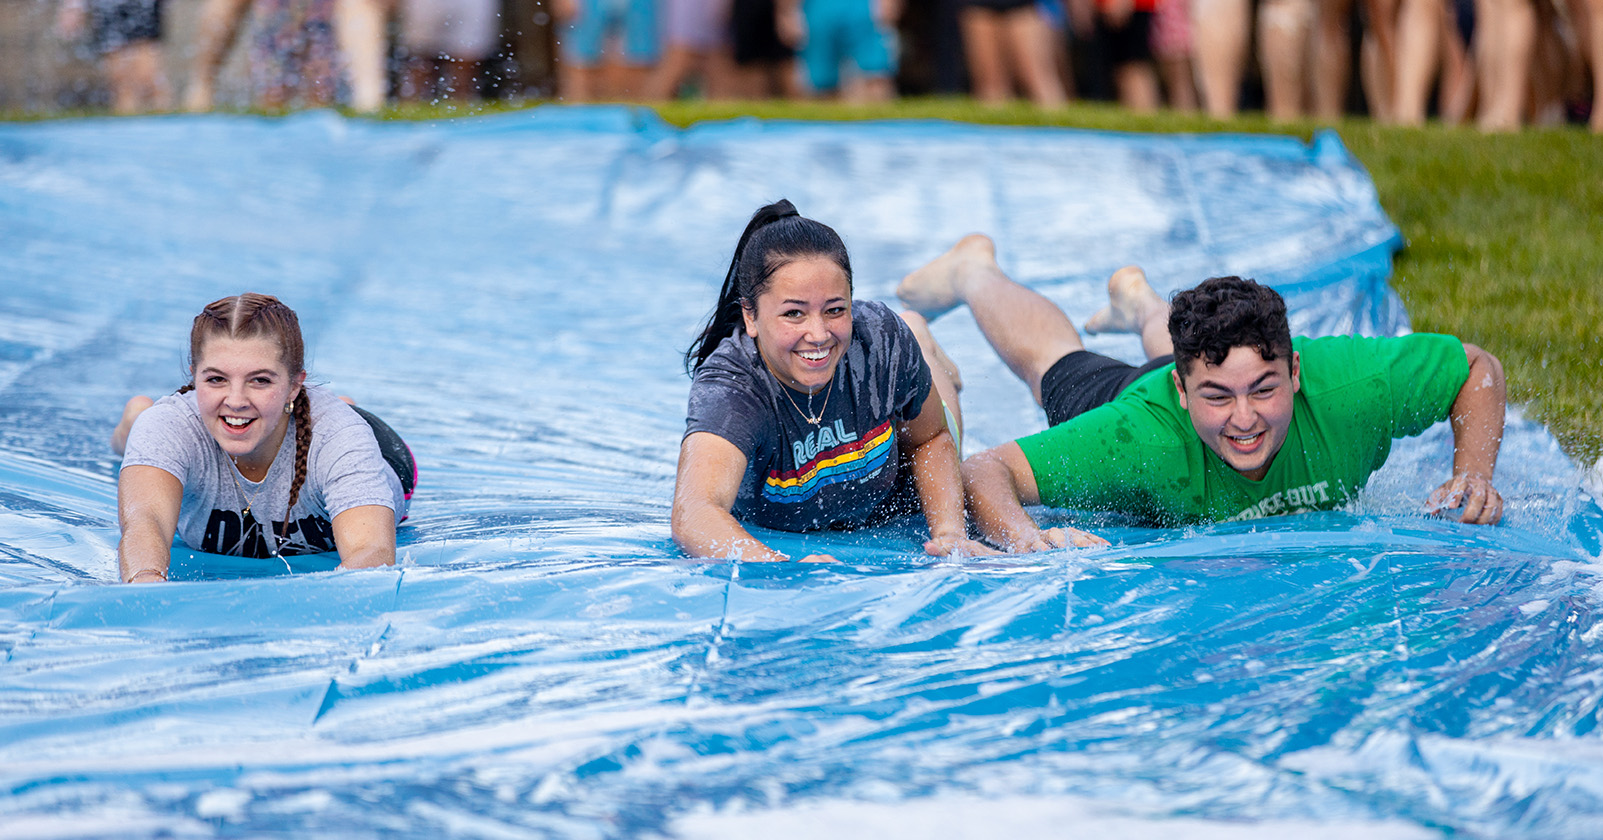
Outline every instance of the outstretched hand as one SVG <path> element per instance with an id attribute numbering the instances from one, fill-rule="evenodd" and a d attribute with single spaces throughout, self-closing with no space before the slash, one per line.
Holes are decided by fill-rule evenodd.
<path id="1" fill-rule="evenodd" d="M 981 542 L 964 537 L 935 537 L 925 542 L 924 549 L 928 555 L 940 557 L 957 556 L 973 557 L 980 556 L 993 556 L 1002 553 Z"/>
<path id="2" fill-rule="evenodd" d="M 1027 538 L 1015 541 L 1009 545 L 1010 551 L 1017 553 L 1027 553 L 1051 550 L 1056 548 L 1075 547 L 1079 548 L 1107 546 L 1111 543 L 1101 537 L 1073 527 L 1054 527 L 1039 531 Z"/>
<path id="3" fill-rule="evenodd" d="M 796 562 L 809 563 L 838 563 L 839 561 L 831 555 L 823 554 L 811 554 L 801 558 Z"/>
<path id="4" fill-rule="evenodd" d="M 1463 509 L 1458 521 L 1471 524 L 1494 524 L 1500 521 L 1503 511 L 1503 499 L 1487 477 L 1463 474 L 1454 476 L 1435 490 L 1427 499 L 1426 513 L 1435 514 L 1445 510 Z"/>

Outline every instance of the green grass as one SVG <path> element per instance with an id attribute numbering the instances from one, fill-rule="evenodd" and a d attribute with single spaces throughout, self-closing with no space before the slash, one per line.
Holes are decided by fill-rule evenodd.
<path id="1" fill-rule="evenodd" d="M 1588 465 L 1603 457 L 1603 162 L 1603 139 L 1572 128 L 1487 137 L 1467 129 L 1403 129 L 1351 118 L 1333 126 L 1374 178 L 1384 208 L 1403 232 L 1408 247 L 1398 256 L 1393 284 L 1405 302 L 1416 330 L 1448 332 L 1485 347 L 1504 361 L 1512 401 L 1526 405 L 1530 415 L 1549 426 L 1570 456 Z M 746 116 L 803 120 L 940 119 L 997 124 L 1065 126 L 1117 131 L 1278 133 L 1308 138 L 1320 127 L 1312 123 L 1279 125 L 1253 113 L 1227 123 L 1196 115 L 1135 115 L 1111 106 L 1083 104 L 1048 113 L 1022 104 L 993 110 L 962 99 L 917 99 L 881 106 L 859 107 L 828 103 L 675 103 L 657 109 L 664 120 L 676 125 Z M 443 105 L 392 109 L 386 119 L 427 120 L 512 110 L 508 105 L 461 107 Z"/>

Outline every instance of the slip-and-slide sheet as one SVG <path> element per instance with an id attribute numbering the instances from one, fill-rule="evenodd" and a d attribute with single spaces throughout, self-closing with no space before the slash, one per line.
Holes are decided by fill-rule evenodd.
<path id="1" fill-rule="evenodd" d="M 853 254 L 857 298 L 890 300 L 896 280 L 974 230 L 994 236 L 1003 268 L 1083 321 L 1102 304 L 1110 271 L 1137 262 L 1163 294 L 1218 273 L 1254 276 L 1284 291 L 1299 333 L 1399 334 L 1409 325 L 1386 280 L 1399 239 L 1364 172 L 1336 138 L 1162 137 L 940 124 L 718 124 L 677 131 L 628 109 L 549 109 L 442 124 L 381 124 L 315 113 L 286 119 L 179 117 L 0 125 L 0 836 L 1003 837 L 1594 837 L 1603 821 L 1603 625 L 1599 624 L 1601 515 L 1547 432 L 1512 413 L 1498 480 L 1510 507 L 1504 526 L 1476 529 L 1421 515 L 1420 500 L 1447 475 L 1452 443 L 1445 427 L 1404 443 L 1351 510 L 1176 531 L 1045 511 L 1110 536 L 1114 547 L 974 561 L 922 557 L 919 522 L 851 534 L 759 535 L 786 551 L 834 553 L 840 565 L 690 563 L 672 546 L 667 519 L 688 383 L 679 356 L 711 306 L 738 233 L 755 207 L 782 196 L 841 232 Z M 169 393 L 184 381 L 189 321 L 206 301 L 247 290 L 275 293 L 301 313 L 313 379 L 353 397 L 401 431 L 422 473 L 395 569 L 334 573 L 326 556 L 282 564 L 175 553 L 173 584 L 116 586 L 115 472 L 106 436 L 129 395 Z M 1042 427 L 1040 412 L 959 310 L 934 329 L 964 373 L 969 454 Z M 1090 348 L 1137 360 L 1135 339 L 1097 336 Z"/>

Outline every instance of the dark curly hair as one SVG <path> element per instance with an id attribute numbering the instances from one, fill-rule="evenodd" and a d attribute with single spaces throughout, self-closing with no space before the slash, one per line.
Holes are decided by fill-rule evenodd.
<path id="1" fill-rule="evenodd" d="M 1199 358 L 1211 365 L 1221 364 L 1234 347 L 1254 347 L 1265 361 L 1272 361 L 1284 354 L 1289 358 L 1292 350 L 1290 331 L 1284 299 L 1276 291 L 1253 280 L 1234 276 L 1211 278 L 1191 289 L 1176 293 L 1171 305 L 1168 327 L 1173 343 L 1176 366 L 1182 378 L 1188 375 L 1194 362 Z"/>

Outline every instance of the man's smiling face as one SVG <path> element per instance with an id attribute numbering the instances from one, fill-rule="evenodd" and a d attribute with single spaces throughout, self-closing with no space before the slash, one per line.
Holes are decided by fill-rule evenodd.
<path id="1" fill-rule="evenodd" d="M 1209 449 L 1249 480 L 1262 480 L 1286 439 L 1293 415 L 1294 395 L 1300 388 L 1298 355 L 1294 353 L 1266 361 L 1256 347 L 1236 346 L 1219 365 L 1208 364 L 1204 358 L 1195 360 L 1184 378 L 1176 370 L 1173 375 L 1181 406 L 1187 410 L 1197 434 Z"/>

